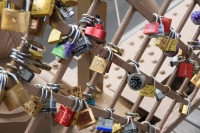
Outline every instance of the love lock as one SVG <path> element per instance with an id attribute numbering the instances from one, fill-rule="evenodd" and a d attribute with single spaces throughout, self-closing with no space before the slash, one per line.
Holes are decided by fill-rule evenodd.
<path id="1" fill-rule="evenodd" d="M 137 72 L 135 73 L 129 74 L 126 70 L 128 77 L 127 82 L 129 87 L 133 90 L 137 91 L 143 88 L 146 84 L 146 79 L 145 75 L 140 72 L 136 64 L 132 62 L 129 62 L 129 64 L 131 64 L 135 65 L 135 67 Z"/>

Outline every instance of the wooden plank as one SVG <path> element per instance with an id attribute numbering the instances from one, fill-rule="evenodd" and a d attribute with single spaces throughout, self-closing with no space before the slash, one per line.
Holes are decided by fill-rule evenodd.
<path id="1" fill-rule="evenodd" d="M 200 128 L 200 122 L 199 124 L 200 116 L 200 111 L 197 109 L 195 110 L 187 117 L 186 118 L 187 122 L 191 123 L 195 125 L 196 125 L 196 127 Z"/>

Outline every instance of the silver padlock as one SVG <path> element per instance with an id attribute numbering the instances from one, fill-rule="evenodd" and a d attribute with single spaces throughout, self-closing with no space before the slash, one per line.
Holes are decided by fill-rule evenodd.
<path id="1" fill-rule="evenodd" d="M 127 116 L 125 116 L 127 119 L 127 123 L 121 127 L 123 127 L 123 131 L 122 129 L 121 133 L 137 133 L 137 129 L 135 124 L 133 122 L 132 118 L 131 118 Z M 131 121 L 130 123 L 128 122 Z"/>
<path id="2" fill-rule="evenodd" d="M 129 62 L 129 64 L 133 64 L 135 67 L 137 72 L 135 73 L 130 74 L 127 72 L 128 77 L 127 82 L 129 87 L 133 90 L 137 91 L 143 88 L 144 86 L 145 88 L 146 83 L 146 79 L 145 75 L 140 72 L 136 64 L 132 62 Z"/>
<path id="3" fill-rule="evenodd" d="M 177 54 L 176 56 L 170 58 L 170 63 L 171 67 L 179 65 L 179 62 Z"/>
<path id="4" fill-rule="evenodd" d="M 189 41 L 188 44 L 190 44 L 192 46 L 193 50 L 200 50 L 200 42 L 198 41 Z"/>
<path id="5" fill-rule="evenodd" d="M 63 6 L 59 8 L 59 10 L 61 14 L 61 15 L 63 18 L 63 19 L 67 20 L 73 16 L 74 14 L 73 8 L 71 7 L 69 7 Z"/>
<path id="6" fill-rule="evenodd" d="M 164 98 L 165 98 L 165 94 L 163 92 L 156 88 L 156 91 L 155 96 L 157 100 L 158 101 Z"/>

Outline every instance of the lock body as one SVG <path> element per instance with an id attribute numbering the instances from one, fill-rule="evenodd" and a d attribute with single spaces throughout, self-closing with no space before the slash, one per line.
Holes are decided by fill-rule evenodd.
<path id="1" fill-rule="evenodd" d="M 137 133 L 137 129 L 134 123 L 130 123 L 125 126 L 124 125 L 124 129 L 120 132 L 125 133 Z"/>
<path id="2" fill-rule="evenodd" d="M 182 112 L 181 113 L 185 115 L 189 114 L 188 113 L 188 106 L 187 105 L 183 105 L 182 110 Z"/>
<path id="3" fill-rule="evenodd" d="M 102 58 L 98 56 L 95 56 L 93 60 L 89 69 L 90 69 L 97 72 L 101 74 L 104 74 L 106 70 L 107 64 L 108 66 L 109 61 Z"/>
<path id="4" fill-rule="evenodd" d="M 122 127 L 120 123 L 113 123 L 112 129 L 112 133 L 117 133 L 122 130 Z"/>
<path id="5" fill-rule="evenodd" d="M 48 37 L 48 42 L 49 44 L 53 44 L 62 42 L 61 38 L 61 34 L 62 34 L 59 30 L 55 29 L 53 29 L 50 34 L 49 39 Z"/>
<path id="6" fill-rule="evenodd" d="M 150 34 L 157 34 L 158 32 L 159 23 L 157 22 L 151 22 L 153 23 L 145 24 L 143 32 L 143 34 L 149 35 Z"/>
<path id="7" fill-rule="evenodd" d="M 51 112 L 49 113 L 57 112 L 56 103 L 56 99 L 48 99 L 44 100 L 44 105 L 41 110 L 40 112 L 48 112 L 46 113 Z"/>
<path id="8" fill-rule="evenodd" d="M 77 123 L 80 113 L 76 111 L 74 114 L 71 124 L 73 126 L 75 126 Z"/>
<path id="9" fill-rule="evenodd" d="M 162 22 L 164 26 L 164 31 L 166 32 L 170 32 L 171 25 L 172 19 L 164 17 L 162 17 Z"/>
<path id="10" fill-rule="evenodd" d="M 73 111 L 67 107 L 66 107 L 63 105 L 61 105 L 56 115 L 55 120 L 56 121 L 60 124 L 66 127 L 69 127 L 73 117 L 74 113 L 75 112 L 71 112 Z"/>
<path id="11" fill-rule="evenodd" d="M 191 78 L 192 77 L 193 65 L 194 64 L 189 63 L 181 62 L 179 66 L 178 73 L 178 77 Z"/>
<path id="12" fill-rule="evenodd" d="M 98 121 L 97 130 L 101 131 L 112 132 L 112 130 L 113 120 L 109 119 L 105 119 L 101 117 L 99 117 Z"/>
<path id="13" fill-rule="evenodd" d="M 156 96 L 157 101 L 158 101 L 164 98 L 165 97 L 165 93 L 164 95 L 163 92 L 158 89 L 156 89 L 155 98 Z"/>
<path id="14" fill-rule="evenodd" d="M 25 81 L 29 83 L 30 82 L 31 82 L 35 75 L 34 73 L 23 67 L 20 67 L 20 72 L 18 72 L 19 77 Z"/>
<path id="15" fill-rule="evenodd" d="M 17 83 L 17 84 L 8 90 L 6 90 L 3 100 L 9 111 L 11 111 L 19 107 L 20 106 L 21 106 L 30 100 L 30 99 L 27 93 L 24 89 L 21 83 Z"/>
<path id="16" fill-rule="evenodd" d="M 96 101 L 92 98 L 89 98 L 86 100 L 89 105 L 95 106 Z"/>
<path id="17" fill-rule="evenodd" d="M 129 75 L 127 80 L 128 84 L 129 87 L 133 90 L 137 91 L 143 88 L 146 84 L 146 77 L 142 74 L 134 73 Z"/>

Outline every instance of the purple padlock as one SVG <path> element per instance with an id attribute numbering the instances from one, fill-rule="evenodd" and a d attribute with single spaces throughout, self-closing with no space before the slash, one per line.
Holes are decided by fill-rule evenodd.
<path id="1" fill-rule="evenodd" d="M 194 11 L 191 15 L 191 19 L 194 24 L 199 25 L 200 25 L 200 11 Z"/>

